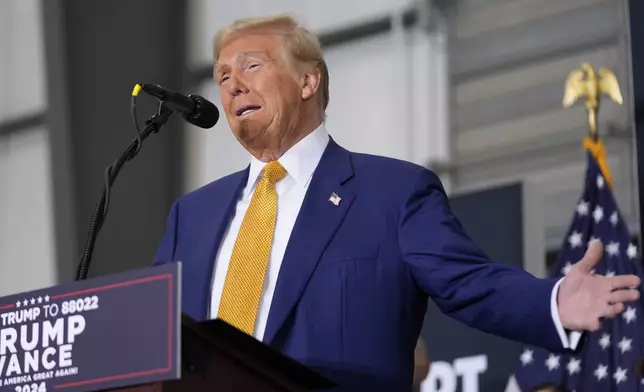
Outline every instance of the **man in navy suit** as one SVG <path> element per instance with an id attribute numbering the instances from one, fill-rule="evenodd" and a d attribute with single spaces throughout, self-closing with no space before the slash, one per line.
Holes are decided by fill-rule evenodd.
<path id="1" fill-rule="evenodd" d="M 171 207 L 167 229 L 153 263 L 183 261 L 183 311 L 197 320 L 219 317 L 287 355 L 326 374 L 351 391 L 410 391 L 413 380 L 414 350 L 430 296 L 444 313 L 474 328 L 517 341 L 556 350 L 575 349 L 584 330 L 598 330 L 603 318 L 615 317 L 624 310 L 624 302 L 637 300 L 640 281 L 636 276 L 595 276 L 591 272 L 603 254 L 601 243 L 592 242 L 585 255 L 562 280 L 536 278 L 522 270 L 492 261 L 473 243 L 450 210 L 447 197 L 437 176 L 423 167 L 397 160 L 347 151 L 330 138 L 324 124 L 324 114 L 329 98 L 329 75 L 316 38 L 287 16 L 240 20 L 216 34 L 214 75 L 230 128 L 250 156 L 250 166 L 179 198 Z"/>

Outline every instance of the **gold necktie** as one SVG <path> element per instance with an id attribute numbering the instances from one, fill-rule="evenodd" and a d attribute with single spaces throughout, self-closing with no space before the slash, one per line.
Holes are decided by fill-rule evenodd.
<path id="1" fill-rule="evenodd" d="M 275 190 L 275 184 L 287 173 L 278 161 L 274 161 L 265 165 L 262 178 L 258 183 L 243 221 L 234 246 L 227 273 L 218 313 L 218 317 L 248 334 L 253 335 L 265 273 L 273 238 L 277 212 L 277 194 Z"/>

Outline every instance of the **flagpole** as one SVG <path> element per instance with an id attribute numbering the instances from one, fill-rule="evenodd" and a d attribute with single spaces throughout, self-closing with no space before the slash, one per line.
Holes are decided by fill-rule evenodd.
<path id="1" fill-rule="evenodd" d="M 633 112 L 637 161 L 637 170 L 639 202 L 639 214 L 644 210 L 644 26 L 641 21 L 644 20 L 644 3 L 640 0 L 628 0 L 630 33 L 629 35 L 630 43 L 630 58 L 631 62 L 630 66 L 632 85 Z M 640 228 L 639 235 L 641 244 L 644 234 L 644 219 L 640 216 Z"/>

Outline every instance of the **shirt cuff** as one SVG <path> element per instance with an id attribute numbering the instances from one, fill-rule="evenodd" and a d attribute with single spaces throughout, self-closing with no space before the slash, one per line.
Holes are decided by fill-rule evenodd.
<path id="1" fill-rule="evenodd" d="M 581 331 L 572 331 L 568 336 L 563 326 L 559 317 L 559 313 L 557 303 L 557 299 L 558 289 L 560 285 L 564 278 L 562 278 L 557 281 L 553 288 L 551 296 L 551 315 L 553 319 L 557 332 L 561 340 L 562 346 L 567 349 L 575 350 L 578 345 L 582 335 Z"/>

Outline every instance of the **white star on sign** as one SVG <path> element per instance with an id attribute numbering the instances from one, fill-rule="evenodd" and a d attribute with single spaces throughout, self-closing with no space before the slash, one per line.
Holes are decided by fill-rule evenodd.
<path id="1" fill-rule="evenodd" d="M 28 301 L 25 299 L 23 302 L 23 306 L 28 306 Z"/>
<path id="2" fill-rule="evenodd" d="M 631 243 L 631 244 L 628 245 L 627 252 L 626 252 L 629 259 L 634 259 L 637 255 L 637 249 L 635 245 Z"/>
<path id="3" fill-rule="evenodd" d="M 610 346 L 610 335 L 606 333 L 605 332 L 599 340 L 599 343 L 602 348 L 605 349 Z"/>
<path id="4" fill-rule="evenodd" d="M 521 361 L 524 366 L 532 362 L 533 360 L 533 350 L 527 349 L 521 354 L 520 359 Z"/>
<path id="5" fill-rule="evenodd" d="M 609 255 L 615 257 L 619 255 L 619 243 L 614 241 L 607 245 L 606 250 Z"/>
<path id="6" fill-rule="evenodd" d="M 597 187 L 600 189 L 602 189 L 604 185 L 604 180 L 602 176 L 600 175 L 598 175 L 597 180 Z"/>
<path id="7" fill-rule="evenodd" d="M 619 366 L 613 376 L 613 377 L 618 385 L 619 384 L 627 379 L 626 373 L 626 369 L 624 369 L 620 367 Z"/>
<path id="8" fill-rule="evenodd" d="M 561 274 L 567 275 L 570 271 L 572 267 L 572 263 L 571 263 L 568 261 L 567 261 L 561 271 L 563 273 Z"/>
<path id="9" fill-rule="evenodd" d="M 631 307 L 629 306 L 626 311 L 622 314 L 622 316 L 625 320 L 627 324 L 629 324 L 636 319 L 636 309 L 633 307 Z"/>
<path id="10" fill-rule="evenodd" d="M 628 339 L 625 337 L 623 337 L 618 344 L 618 346 L 622 353 L 623 355 L 626 351 L 630 351 L 632 347 L 632 339 Z"/>
<path id="11" fill-rule="evenodd" d="M 602 207 L 598 205 L 593 212 L 593 217 L 596 223 L 599 223 L 603 217 L 604 216 Z"/>
<path id="12" fill-rule="evenodd" d="M 577 213 L 581 216 L 584 216 L 588 214 L 589 208 L 589 203 L 582 200 L 583 201 L 580 201 L 576 208 Z"/>
<path id="13" fill-rule="evenodd" d="M 601 380 L 606 377 L 608 372 L 607 373 L 608 367 L 605 365 L 599 365 L 595 371 L 594 370 L 594 375 L 597 377 L 598 381 Z"/>
<path id="14" fill-rule="evenodd" d="M 597 238 L 593 236 L 592 235 L 588 242 L 588 245 L 595 240 L 597 240 Z"/>
<path id="15" fill-rule="evenodd" d="M 582 242 L 582 234 L 578 232 L 574 231 L 569 238 L 569 242 L 571 247 L 575 248 L 581 246 Z"/>
<path id="16" fill-rule="evenodd" d="M 21 304 L 21 302 L 19 301 L 16 302 L 16 307 L 19 308 L 20 308 Z"/>
<path id="17" fill-rule="evenodd" d="M 37 300 L 39 304 L 41 304 L 43 299 L 40 295 Z"/>
<path id="18" fill-rule="evenodd" d="M 550 355 L 546 361 L 546 365 L 550 371 L 554 371 L 553 370 L 558 368 L 559 366 L 559 361 L 560 357 L 553 354 L 550 354 Z"/>
<path id="19" fill-rule="evenodd" d="M 580 370 L 580 366 L 581 362 L 579 359 L 571 358 L 568 364 L 567 365 L 567 369 L 570 375 L 572 375 L 579 372 Z"/>
<path id="20" fill-rule="evenodd" d="M 618 223 L 618 215 L 616 211 L 611 214 L 610 219 L 611 224 L 614 226 Z"/>
<path id="21" fill-rule="evenodd" d="M 34 300 L 36 299 L 32 297 L 30 301 L 31 306 L 32 305 L 35 305 L 36 300 Z"/>
<path id="22" fill-rule="evenodd" d="M 49 302 L 50 298 L 47 294 L 44 298 L 45 300 L 45 302 Z"/>

